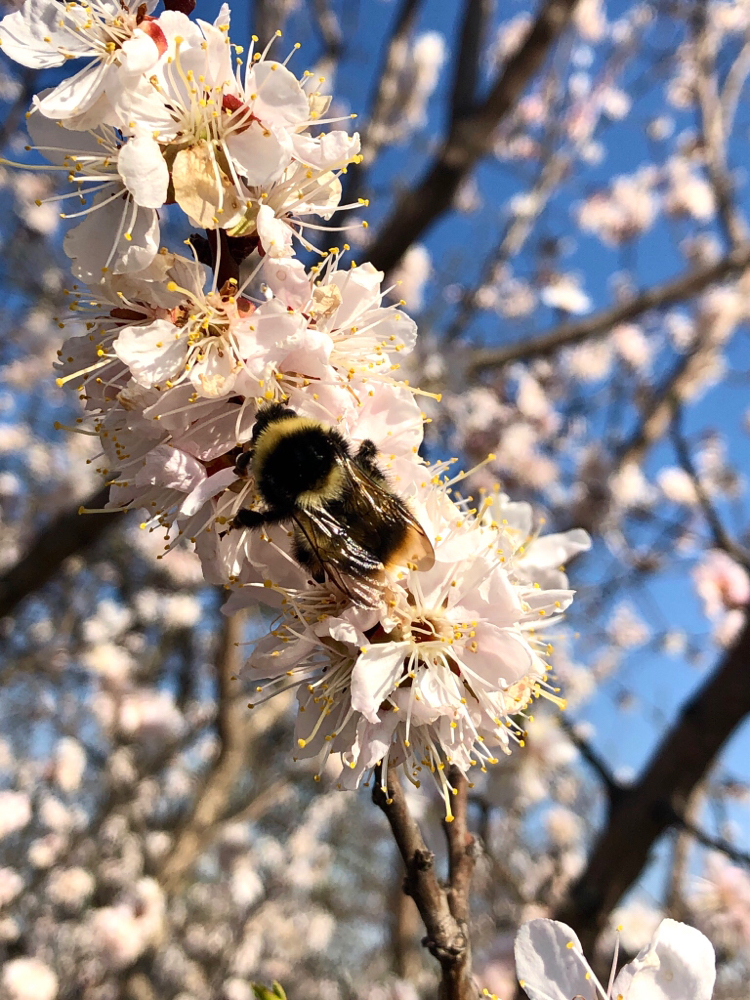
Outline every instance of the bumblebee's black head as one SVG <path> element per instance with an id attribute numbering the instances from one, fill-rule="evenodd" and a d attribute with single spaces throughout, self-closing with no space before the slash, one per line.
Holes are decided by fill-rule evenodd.
<path id="1" fill-rule="evenodd" d="M 277 403 L 260 410 L 253 433 L 253 472 L 258 490 L 266 504 L 277 511 L 318 504 L 336 495 L 340 486 L 341 474 L 338 459 L 349 454 L 346 442 L 334 429 L 310 418 L 300 417 L 293 411 Z"/>

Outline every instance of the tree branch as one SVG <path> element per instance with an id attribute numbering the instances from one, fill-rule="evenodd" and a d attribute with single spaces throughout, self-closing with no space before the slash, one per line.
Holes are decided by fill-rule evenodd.
<path id="1" fill-rule="evenodd" d="M 404 792 L 395 770 L 391 768 L 387 771 L 385 792 L 381 768 L 377 767 L 375 773 L 372 800 L 384 813 L 389 823 L 406 868 L 404 891 L 414 899 L 428 934 L 422 942 L 441 965 L 442 975 L 440 1000 L 469 1000 L 473 995 L 467 963 L 469 952 L 468 940 L 452 911 L 448 895 L 439 883 L 435 869 L 433 853 L 428 849 L 418 825 L 409 812 Z"/>
<path id="2" fill-rule="evenodd" d="M 57 571 L 67 558 L 92 545 L 121 518 L 121 511 L 91 515 L 80 514 L 77 507 L 61 513 L 39 532 L 22 558 L 0 577 L 0 617 L 10 614 L 24 598 L 45 584 Z M 105 487 L 89 497 L 84 503 L 84 507 L 99 510 L 108 502 L 109 488 Z"/>
<path id="3" fill-rule="evenodd" d="M 704 846 L 722 853 L 737 864 L 750 868 L 750 852 L 740 850 L 728 841 L 720 837 L 714 837 L 709 834 L 683 816 L 675 812 L 672 817 L 674 825 L 687 833 Z"/>
<path id="4" fill-rule="evenodd" d="M 681 466 L 691 479 L 697 498 L 712 534 L 714 543 L 717 547 L 725 551 L 745 567 L 750 567 L 750 554 L 730 537 L 712 503 L 702 483 L 692 460 L 689 449 L 681 431 L 679 409 L 672 424 L 672 438 L 676 454 Z"/>
<path id="5" fill-rule="evenodd" d="M 453 122 L 449 134 L 437 156 L 416 186 L 403 195 L 381 227 L 368 251 L 369 258 L 377 269 L 390 271 L 404 253 L 451 204 L 461 183 L 481 157 L 488 152 L 495 129 L 515 106 L 554 44 L 569 22 L 577 0 L 546 0 L 520 47 L 509 59 L 485 101 L 471 113 Z"/>
<path id="6" fill-rule="evenodd" d="M 623 787 L 614 777 L 607 764 L 587 740 L 578 734 L 575 726 L 562 715 L 559 719 L 560 727 L 565 733 L 584 759 L 591 767 L 600 779 L 605 788 L 610 804 L 622 794 Z"/>
<path id="7" fill-rule="evenodd" d="M 474 110 L 477 100 L 479 71 L 482 47 L 487 23 L 491 9 L 490 0 L 465 0 L 460 42 L 451 98 L 451 121 L 456 122 Z"/>
<path id="8" fill-rule="evenodd" d="M 243 639 L 244 617 L 241 613 L 225 619 L 220 648 L 217 655 L 217 735 L 219 742 L 219 752 L 199 792 L 192 812 L 183 823 L 172 849 L 165 859 L 160 875 L 160 880 L 167 892 L 174 892 L 197 859 L 212 829 L 224 814 L 233 788 L 244 766 L 248 726 L 243 700 L 235 697 L 233 677 L 237 674 L 240 663 L 241 653 L 238 645 Z"/>
<path id="9" fill-rule="evenodd" d="M 579 935 L 585 951 L 591 952 L 608 916 L 619 900 L 640 875 L 658 838 L 684 814 L 691 794 L 728 738 L 750 712 L 750 686 L 747 682 L 747 666 L 750 655 L 750 618 L 750 614 L 734 646 L 725 653 L 717 668 L 683 707 L 678 717 L 657 748 L 639 779 L 624 790 L 611 807 L 606 822 L 595 843 L 586 868 L 554 916 L 571 925 Z"/>
<path id="10" fill-rule="evenodd" d="M 716 263 L 649 289 L 622 304 L 600 312 L 581 321 L 566 323 L 548 332 L 532 336 L 527 340 L 503 347 L 478 350 L 471 357 L 466 370 L 466 376 L 469 380 L 484 371 L 518 361 L 547 356 L 559 350 L 608 333 L 617 325 L 630 321 L 650 310 L 662 309 L 697 295 L 714 282 L 740 273 L 750 267 L 750 245 L 746 244 L 733 251 Z"/>

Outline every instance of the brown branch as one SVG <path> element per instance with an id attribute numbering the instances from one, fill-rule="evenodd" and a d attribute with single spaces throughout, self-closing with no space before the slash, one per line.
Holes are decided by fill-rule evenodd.
<path id="1" fill-rule="evenodd" d="M 444 821 L 443 826 L 448 848 L 448 879 L 447 894 L 450 910 L 464 937 L 465 949 L 461 969 L 458 976 L 462 989 L 470 996 L 471 982 L 470 893 L 477 851 L 475 839 L 468 829 L 467 819 L 468 795 L 468 781 L 455 765 L 450 768 L 448 779 L 455 792 L 452 803 L 453 817 L 451 822 Z M 459 996 L 465 996 L 462 991 Z"/>
<path id="2" fill-rule="evenodd" d="M 21 600 L 45 584 L 57 571 L 67 558 L 94 544 L 101 536 L 121 519 L 121 512 L 86 515 L 80 513 L 78 507 L 59 514 L 38 533 L 24 555 L 0 577 L 0 617 L 10 614 Z M 105 488 L 87 498 L 83 507 L 100 510 L 108 502 L 109 488 Z"/>
<path id="3" fill-rule="evenodd" d="M 716 202 L 719 220 L 728 244 L 733 247 L 738 247 L 746 241 L 748 236 L 746 223 L 734 201 L 734 188 L 727 167 L 726 157 L 729 134 L 724 119 L 716 68 L 715 47 L 708 24 L 707 3 L 699 2 L 693 7 L 692 26 L 697 65 L 695 84 L 706 169 Z"/>
<path id="4" fill-rule="evenodd" d="M 678 460 L 683 469 L 691 479 L 698 501 L 712 533 L 714 545 L 725 551 L 736 560 L 746 567 L 750 567 L 750 553 L 731 538 L 723 524 L 706 491 L 694 465 L 687 443 L 682 435 L 678 411 L 672 425 L 672 440 Z"/>
<path id="5" fill-rule="evenodd" d="M 481 52 L 488 19 L 491 12 L 491 3 L 487 0 L 465 0 L 460 42 L 451 98 L 451 121 L 456 122 L 473 111 L 476 106 Z"/>
<path id="6" fill-rule="evenodd" d="M 244 700 L 236 698 L 234 681 L 240 665 L 241 649 L 238 645 L 243 639 L 244 615 L 237 614 L 225 619 L 220 648 L 217 655 L 217 735 L 219 742 L 219 752 L 196 799 L 192 813 L 183 822 L 172 849 L 165 859 L 159 878 L 166 891 L 174 893 L 201 853 L 215 825 L 222 819 L 232 791 L 244 767 L 248 728 Z"/>
<path id="7" fill-rule="evenodd" d="M 623 895 L 639 877 L 657 840 L 684 814 L 692 792 L 703 778 L 715 757 L 736 728 L 750 712 L 750 685 L 747 680 L 748 662 L 750 658 L 750 620 L 749 616 L 734 646 L 725 653 L 717 668 L 683 707 L 678 717 L 657 748 L 639 779 L 617 798 L 595 843 L 586 868 L 554 916 L 575 928 L 583 943 L 584 951 L 592 952 L 598 935 L 603 930 L 608 916 Z"/>
<path id="8" fill-rule="evenodd" d="M 704 846 L 724 854 L 731 860 L 750 869 L 750 852 L 739 849 L 724 838 L 712 836 L 687 819 L 675 813 L 673 817 L 674 824 Z"/>
<path id="9" fill-rule="evenodd" d="M 468 1000 L 475 996 L 468 967 L 469 947 L 467 937 L 452 911 L 448 893 L 441 886 L 436 874 L 433 853 L 428 849 L 418 825 L 408 810 L 405 794 L 394 769 L 389 767 L 386 778 L 387 792 L 382 789 L 383 780 L 380 768 L 376 768 L 372 797 L 374 802 L 384 813 L 389 823 L 406 868 L 404 891 L 414 899 L 427 931 L 423 943 L 441 965 L 442 978 L 439 1000 Z"/>
<path id="10" fill-rule="evenodd" d="M 408 41 L 416 23 L 422 0 L 404 0 L 394 20 L 380 70 L 377 75 L 377 88 L 370 102 L 366 122 L 361 134 L 361 150 L 365 168 L 369 168 L 383 144 L 386 124 L 395 105 L 399 99 L 398 81 L 408 55 Z M 348 174 L 358 191 L 363 185 L 364 179 L 361 170 Z M 354 188 L 347 185 L 345 201 L 351 201 Z"/>
<path id="11" fill-rule="evenodd" d="M 578 750 L 582 757 L 590 766 L 600 779 L 605 788 L 610 803 L 622 793 L 623 787 L 615 778 L 607 764 L 590 743 L 577 732 L 575 725 L 562 716 L 558 719 L 560 727 L 572 743 Z"/>
<path id="12" fill-rule="evenodd" d="M 615 327 L 631 320 L 650 310 L 662 309 L 695 296 L 711 284 L 742 272 L 750 266 L 750 245 L 745 244 L 710 266 L 693 271 L 647 290 L 620 305 L 604 310 L 578 322 L 565 323 L 546 333 L 531 336 L 528 340 L 503 347 L 478 350 L 471 356 L 466 372 L 468 380 L 485 370 L 503 366 L 513 362 L 547 356 L 561 349 L 573 346 L 590 339 L 607 334 Z"/>
<path id="13" fill-rule="evenodd" d="M 484 102 L 471 113 L 453 122 L 447 139 L 419 182 L 402 196 L 379 230 L 372 245 L 368 249 L 369 258 L 377 269 L 390 271 L 405 252 L 451 205 L 459 186 L 481 157 L 489 152 L 494 131 L 515 106 L 547 56 L 552 46 L 569 24 L 576 0 L 545 0 L 524 41 L 509 59 Z"/>
<path id="14" fill-rule="evenodd" d="M 343 50 L 343 33 L 337 16 L 328 0 L 314 0 L 315 20 L 325 48 L 325 59 L 333 61 L 337 61 Z"/>

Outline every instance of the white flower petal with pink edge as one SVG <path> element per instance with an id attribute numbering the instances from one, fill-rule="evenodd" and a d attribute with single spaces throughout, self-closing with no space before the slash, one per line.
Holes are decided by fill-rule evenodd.
<path id="1" fill-rule="evenodd" d="M 360 138 L 358 132 L 351 135 L 341 130 L 335 130 L 316 137 L 298 133 L 291 136 L 291 140 L 296 158 L 306 165 L 323 170 L 329 170 L 347 165 L 360 151 Z"/>
<path id="2" fill-rule="evenodd" d="M 344 329 L 356 324 L 357 320 L 368 310 L 380 306 L 382 297 L 381 286 L 384 276 L 383 272 L 378 271 L 371 263 L 367 262 L 347 271 L 338 270 L 331 272 L 326 285 L 335 285 L 341 293 L 341 303 L 327 324 L 328 329 L 334 327 Z"/>
<path id="3" fill-rule="evenodd" d="M 278 179 L 288 165 L 293 150 L 288 134 L 282 129 L 264 126 L 259 121 L 250 121 L 248 125 L 227 136 L 225 144 L 240 173 L 251 187 L 267 185 Z M 248 112 L 238 111 L 236 117 L 239 118 Z"/>
<path id="4" fill-rule="evenodd" d="M 181 515 L 189 517 L 198 512 L 207 501 L 221 492 L 237 480 L 237 476 L 232 467 L 215 473 L 198 484 L 185 499 L 180 508 Z"/>
<path id="5" fill-rule="evenodd" d="M 82 223 L 69 231 L 64 238 L 63 246 L 66 254 L 73 260 L 72 269 L 75 276 L 90 285 L 95 284 L 108 271 L 119 273 L 128 273 L 142 270 L 149 266 L 159 249 L 160 226 L 156 211 L 134 205 L 131 199 L 117 198 L 105 205 L 98 195 L 93 205 L 103 205 L 88 214 Z"/>

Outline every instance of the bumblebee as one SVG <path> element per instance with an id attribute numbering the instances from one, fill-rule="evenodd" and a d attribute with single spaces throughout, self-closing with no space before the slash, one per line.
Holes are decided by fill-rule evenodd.
<path id="1" fill-rule="evenodd" d="M 385 476 L 376 463 L 377 448 L 371 440 L 364 440 L 356 452 L 336 429 L 314 419 L 303 417 L 278 402 L 259 408 L 249 448 L 236 458 L 236 472 L 242 476 L 252 476 L 263 510 L 241 509 L 233 525 L 254 529 L 277 523 L 288 523 L 293 529 L 293 556 L 319 583 L 327 578 L 352 601 L 366 607 L 378 606 L 385 583 L 385 569 L 392 564 L 414 563 L 422 570 L 434 565 L 434 552 L 430 541 L 404 501 L 391 490 Z"/>

